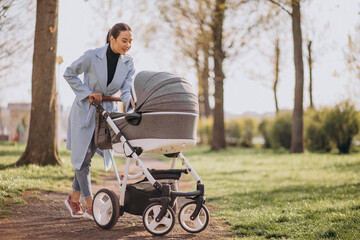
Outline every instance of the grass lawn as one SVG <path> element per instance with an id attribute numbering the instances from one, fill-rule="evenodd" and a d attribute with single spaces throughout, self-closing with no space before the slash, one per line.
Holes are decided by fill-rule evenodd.
<path id="1" fill-rule="evenodd" d="M 198 147 L 184 153 L 187 158 L 205 183 L 206 194 L 208 203 L 217 207 L 217 211 L 210 213 L 221 217 L 229 224 L 237 239 L 274 239 L 278 238 L 293 239 L 360 239 L 360 154 L 341 155 L 335 154 L 315 154 L 311 153 L 299 154 L 275 153 L 271 150 L 229 148 L 225 151 L 209 152 L 209 147 Z"/>
<path id="2" fill-rule="evenodd" d="M 315 154 L 311 153 L 299 154 L 277 153 L 271 150 L 230 148 L 224 151 L 210 152 L 208 147 L 197 147 L 184 153 L 205 184 L 207 202 L 218 208 L 210 214 L 219 216 L 227 222 L 238 239 L 274 239 L 278 238 L 295 239 L 360 239 L 360 153 L 347 155 L 329 154 Z M 70 163 L 70 153 L 64 149 L 60 151 L 61 158 L 65 159 L 64 166 L 57 166 L 39 167 L 34 165 L 17 167 L 11 166 L 20 156 L 25 149 L 25 145 L 18 145 L 0 144 L 0 218 L 12 215 L 9 205 L 20 204 L 24 202 L 18 193 L 33 189 L 52 191 L 70 191 L 74 170 Z M 102 160 L 97 154 L 92 163 L 92 178 L 95 182 L 99 176 L 104 173 Z"/>

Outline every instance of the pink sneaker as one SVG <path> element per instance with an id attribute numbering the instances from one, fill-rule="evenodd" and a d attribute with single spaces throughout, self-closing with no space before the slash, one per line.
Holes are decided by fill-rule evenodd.
<path id="1" fill-rule="evenodd" d="M 86 208 L 85 214 L 84 215 L 85 217 L 90 219 L 94 221 L 92 210 L 92 208 Z"/>
<path id="2" fill-rule="evenodd" d="M 71 199 L 71 195 L 69 195 L 69 197 L 65 200 L 65 204 L 67 208 L 70 212 L 72 217 L 76 218 L 80 218 L 84 217 L 84 213 L 82 209 L 82 205 L 81 202 L 77 202 L 77 203 L 72 201 Z"/>

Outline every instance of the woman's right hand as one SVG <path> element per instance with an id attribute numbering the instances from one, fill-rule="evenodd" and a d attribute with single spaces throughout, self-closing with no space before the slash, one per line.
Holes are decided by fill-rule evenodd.
<path id="1" fill-rule="evenodd" d="M 97 101 L 95 102 L 101 103 L 102 101 L 102 94 L 100 93 L 92 93 L 88 96 L 89 98 L 89 102 L 91 105 L 93 101 Z"/>

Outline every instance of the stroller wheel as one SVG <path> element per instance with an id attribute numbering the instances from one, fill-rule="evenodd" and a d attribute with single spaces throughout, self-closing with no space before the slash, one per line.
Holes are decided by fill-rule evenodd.
<path id="1" fill-rule="evenodd" d="M 113 227 L 116 223 L 118 220 L 120 213 L 119 201 L 117 196 L 114 192 L 107 189 L 102 189 L 98 191 L 94 197 L 93 202 L 93 216 L 96 223 L 99 227 L 105 229 L 109 229 Z"/>
<path id="2" fill-rule="evenodd" d="M 158 203 L 153 203 L 146 208 L 143 214 L 143 223 L 147 231 L 154 235 L 164 235 L 170 232 L 174 226 L 175 222 L 175 215 L 173 211 L 170 207 L 167 208 L 167 212 L 160 222 L 156 222 L 156 218 L 160 212 L 162 207 L 162 205 Z"/>
<path id="3" fill-rule="evenodd" d="M 193 220 L 190 218 L 196 207 L 196 203 L 194 202 L 189 202 L 185 204 L 184 204 L 179 213 L 179 222 L 182 228 L 188 232 L 193 233 L 197 233 L 203 231 L 207 226 L 209 222 L 209 212 L 205 205 L 202 205 L 199 213 L 197 217 Z"/>

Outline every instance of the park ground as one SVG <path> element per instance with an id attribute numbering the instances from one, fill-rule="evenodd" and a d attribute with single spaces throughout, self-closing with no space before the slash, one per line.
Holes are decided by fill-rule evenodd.
<path id="1" fill-rule="evenodd" d="M 285 151 L 254 149 L 230 148 L 223 151 L 213 152 L 207 147 L 197 147 L 184 154 L 205 183 L 207 202 L 211 215 L 211 221 L 207 229 L 199 234 L 188 234 L 176 223 L 174 230 L 163 238 L 170 239 L 360 239 L 360 161 L 360 153 L 356 153 L 340 155 L 336 153 L 316 153 L 290 154 Z M 101 230 L 92 222 L 85 219 L 71 219 L 63 204 L 71 185 L 73 170 L 69 162 L 69 152 L 62 150 L 59 155 L 65 160 L 63 166 L 47 167 L 30 166 L 14 167 L 12 165 L 24 149 L 23 145 L 0 145 L 0 226 L 1 234 L 0 239 L 5 236 L 17 239 L 60 239 L 75 236 L 102 239 L 154 239 L 142 226 L 141 217 L 128 215 L 124 215 L 110 231 Z M 101 158 L 95 158 L 92 165 L 92 175 L 94 192 L 103 187 L 112 189 L 116 187 L 114 172 L 103 173 Z M 170 160 L 160 156 L 148 156 L 149 160 L 158 157 L 156 161 L 145 160 L 145 163 L 159 167 L 170 164 Z M 187 175 L 183 175 L 180 188 L 191 190 L 194 186 L 194 181 Z M 117 161 L 120 166 L 124 163 L 119 157 Z"/>

